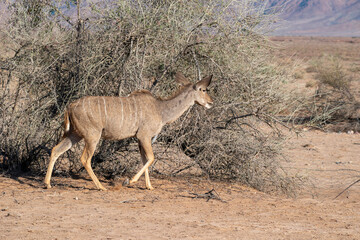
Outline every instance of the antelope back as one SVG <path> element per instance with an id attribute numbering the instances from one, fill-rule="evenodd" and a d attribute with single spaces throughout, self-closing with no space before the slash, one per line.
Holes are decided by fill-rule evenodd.
<path id="1" fill-rule="evenodd" d="M 159 122 L 156 107 L 156 99 L 149 94 L 144 92 L 136 92 L 126 97 L 106 97 L 98 96 L 84 97 L 71 104 L 68 110 L 71 121 L 71 127 L 78 135 L 85 138 L 90 135 L 101 134 L 102 138 L 109 139 L 122 139 L 136 135 L 140 128 L 153 123 Z"/>

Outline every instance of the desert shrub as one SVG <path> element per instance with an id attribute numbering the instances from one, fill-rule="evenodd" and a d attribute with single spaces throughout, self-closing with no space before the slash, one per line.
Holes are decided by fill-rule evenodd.
<path id="1" fill-rule="evenodd" d="M 317 68 L 317 73 L 316 78 L 321 82 L 319 83 L 327 85 L 337 90 L 347 91 L 349 91 L 350 77 L 345 73 L 344 68 L 340 62 L 340 60 L 334 56 L 323 56 L 325 57 L 321 58 L 316 68 Z"/>
<path id="2" fill-rule="evenodd" d="M 295 71 L 297 72 L 294 72 L 293 77 L 296 79 L 302 79 L 304 77 L 303 72 L 299 71 Z"/>
<path id="3" fill-rule="evenodd" d="M 359 109 L 359 104 L 354 97 L 354 93 L 351 88 L 351 77 L 345 70 L 338 57 L 331 55 L 325 55 L 317 59 L 312 61 L 310 66 L 315 73 L 315 77 L 318 82 L 315 94 L 309 98 L 303 98 L 304 108 L 301 114 L 309 116 L 309 120 L 308 124 L 320 127 L 324 127 L 330 124 L 347 121 L 357 118 L 356 114 Z"/>
<path id="4" fill-rule="evenodd" d="M 271 25 L 276 15 L 264 14 L 266 9 L 263 1 L 134 1 L 83 3 L 77 1 L 77 12 L 73 0 L 67 6 L 60 2 L 18 1 L 10 2 L 9 10 L 13 14 L 4 30 L 15 53 L 3 63 L 7 66 L 2 79 L 4 87 L 1 91 L 1 153 L 6 156 L 3 168 L 29 170 L 44 173 L 48 159 L 49 149 L 56 144 L 61 133 L 62 115 L 68 103 L 85 95 L 125 95 L 139 88 L 149 89 L 156 96 L 165 97 L 176 88 L 173 77 L 178 70 L 194 81 L 210 73 L 215 76 L 210 91 L 217 105 L 208 112 L 196 106 L 191 109 L 175 123 L 165 127 L 159 138 L 160 143 L 179 148 L 188 156 L 211 178 L 236 180 L 265 191 L 280 190 L 285 192 L 291 189 L 293 180 L 284 173 L 279 165 L 281 136 L 276 128 L 277 114 L 285 108 L 287 97 L 282 87 L 288 76 L 286 72 L 274 63 L 269 53 L 269 44 L 263 34 L 271 29 Z M 116 142 L 102 141 L 94 158 L 97 171 L 109 175 L 126 174 L 134 169 L 123 160 L 134 153 L 133 139 Z M 70 160 L 78 162 L 79 151 L 75 149 L 66 155 Z M 77 164 L 69 164 L 74 167 L 66 171 L 80 171 Z M 266 132 L 259 124 L 266 123 Z"/>
<path id="5" fill-rule="evenodd" d="M 354 73 L 359 73 L 360 71 L 360 66 L 358 64 L 354 63 L 352 63 L 349 70 Z"/>

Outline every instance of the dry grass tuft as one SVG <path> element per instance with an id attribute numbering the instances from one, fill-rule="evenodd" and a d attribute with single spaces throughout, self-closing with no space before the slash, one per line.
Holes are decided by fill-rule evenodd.
<path id="1" fill-rule="evenodd" d="M 345 71 L 343 66 L 338 58 L 334 56 L 324 56 L 324 57 L 320 59 L 316 66 L 317 73 L 316 78 L 321 82 L 319 83 L 327 85 L 335 89 L 343 91 L 349 91 L 349 88 L 351 79 L 349 75 L 347 75 Z"/>

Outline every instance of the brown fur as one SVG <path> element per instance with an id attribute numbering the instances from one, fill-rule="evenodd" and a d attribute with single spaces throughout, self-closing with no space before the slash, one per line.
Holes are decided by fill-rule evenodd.
<path id="1" fill-rule="evenodd" d="M 129 94 L 129 96 L 139 94 L 148 94 L 152 96 L 151 92 L 147 90 L 141 89 L 143 90 L 138 90 L 133 92 Z"/>
<path id="2" fill-rule="evenodd" d="M 169 96 L 167 97 L 157 97 L 158 100 L 165 101 L 171 100 L 179 96 L 184 90 L 185 89 L 189 87 L 190 86 L 192 86 L 192 84 L 186 84 L 188 85 L 181 86 L 174 92 Z"/>
<path id="3" fill-rule="evenodd" d="M 154 157 L 151 144 L 151 139 L 161 131 L 162 127 L 166 124 L 176 120 L 179 117 L 192 105 L 197 103 L 210 109 L 213 101 L 204 89 L 210 84 L 211 77 L 205 78 L 194 85 L 189 83 L 183 76 L 179 81 L 184 85 L 171 97 L 167 99 L 158 99 L 152 96 L 150 92 L 146 90 L 135 91 L 126 97 L 116 97 L 92 96 L 84 97 L 70 104 L 66 110 L 64 123 L 65 127 L 64 136 L 60 143 L 53 148 L 46 176 L 44 181 L 48 188 L 51 188 L 50 181 L 54 165 L 58 157 L 82 139 L 85 141 L 85 147 L 80 160 L 89 174 L 98 189 L 105 190 L 93 172 L 91 165 L 91 159 L 97 144 L 101 138 L 105 139 L 118 140 L 135 136 L 139 142 L 139 148 L 144 166 L 132 179 L 129 183 L 136 182 L 143 173 L 145 173 L 146 187 L 152 189 L 149 176 L 148 168 L 154 160 Z"/>

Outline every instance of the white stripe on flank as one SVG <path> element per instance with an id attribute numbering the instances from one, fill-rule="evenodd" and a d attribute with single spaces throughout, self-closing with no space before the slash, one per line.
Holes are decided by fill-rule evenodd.
<path id="1" fill-rule="evenodd" d="M 132 111 L 131 102 L 129 102 L 129 98 L 128 97 L 124 98 L 126 99 L 128 107 L 129 112 L 127 113 L 128 115 L 128 120 L 130 124 L 132 121 Z M 131 127 L 131 126 L 132 125 L 128 126 Z"/>
<path id="2" fill-rule="evenodd" d="M 105 126 L 106 124 L 107 116 L 107 112 L 105 99 L 106 98 L 102 97 L 104 105 L 105 117 Z"/>
<path id="3" fill-rule="evenodd" d="M 86 111 L 84 102 L 85 100 L 85 96 L 82 100 L 82 106 L 84 113 L 87 113 L 87 111 Z"/>
<path id="4" fill-rule="evenodd" d="M 102 117 L 101 110 L 99 102 L 99 98 L 97 96 L 97 101 L 98 109 L 101 122 L 102 121 Z"/>
<path id="5" fill-rule="evenodd" d="M 141 104 L 138 105 L 139 109 L 139 118 L 138 125 L 140 125 L 140 123 L 142 120 L 143 116 L 142 115 L 142 111 Z"/>
<path id="6" fill-rule="evenodd" d="M 134 123 L 136 126 L 137 122 L 136 124 L 137 118 L 137 105 L 135 96 L 133 96 L 134 103 L 135 109 L 135 116 Z"/>
<path id="7" fill-rule="evenodd" d="M 123 99 L 122 98 L 120 99 L 121 105 L 121 124 L 120 126 L 122 129 L 123 125 L 124 118 L 123 105 Z"/>
<path id="8" fill-rule="evenodd" d="M 82 107 L 84 111 L 84 112 L 86 115 L 86 116 L 88 119 L 90 123 L 90 125 L 89 125 L 92 130 L 94 130 L 94 128 L 91 124 L 91 120 L 88 114 L 89 111 L 85 109 L 85 102 L 84 104 L 85 100 L 86 97 L 84 97 L 82 101 Z M 89 99 L 88 101 L 88 106 L 89 104 Z M 90 113 L 92 116 L 91 110 Z"/>
<path id="9" fill-rule="evenodd" d="M 91 116 L 93 120 L 95 120 L 93 114 L 90 103 L 90 98 L 88 98 L 88 111 L 89 111 Z"/>

